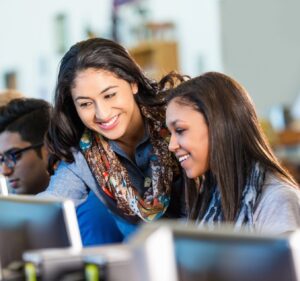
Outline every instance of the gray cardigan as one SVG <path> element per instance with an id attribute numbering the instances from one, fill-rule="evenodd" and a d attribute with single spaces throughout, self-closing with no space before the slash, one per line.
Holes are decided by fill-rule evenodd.
<path id="1" fill-rule="evenodd" d="M 97 188 L 97 184 L 82 153 L 78 151 L 73 153 L 75 160 L 73 163 L 68 163 L 61 161 L 53 176 L 51 176 L 49 186 L 45 191 L 37 195 L 44 197 L 49 197 L 67 198 L 72 199 L 76 206 L 80 205 L 82 203 L 86 200 L 88 194 L 89 188 L 101 199 L 99 192 Z"/>

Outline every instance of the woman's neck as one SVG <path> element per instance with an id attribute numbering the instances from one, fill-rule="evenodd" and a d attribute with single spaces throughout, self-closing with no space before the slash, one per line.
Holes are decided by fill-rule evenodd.
<path id="1" fill-rule="evenodd" d="M 137 108 L 137 111 L 130 125 L 125 135 L 121 138 L 115 141 L 122 149 L 131 159 L 134 159 L 135 149 L 139 142 L 143 139 L 145 132 L 145 127 L 143 117 L 141 113 L 139 108 Z"/>

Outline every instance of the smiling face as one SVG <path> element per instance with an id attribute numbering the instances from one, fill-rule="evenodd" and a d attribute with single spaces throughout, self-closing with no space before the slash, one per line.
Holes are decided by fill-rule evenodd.
<path id="1" fill-rule="evenodd" d="M 182 103 L 178 103 L 178 99 L 175 99 L 170 102 L 167 108 L 166 115 L 166 119 L 167 125 L 171 133 L 171 137 L 169 145 L 169 150 L 175 154 L 181 165 L 189 178 L 195 178 L 204 174 L 209 168 L 209 134 L 207 125 L 203 115 L 191 106 Z"/>
<path id="2" fill-rule="evenodd" d="M 17 194 L 36 194 L 43 191 L 47 186 L 49 182 L 49 175 L 47 171 L 47 154 L 45 148 L 41 148 L 42 150 L 42 158 L 38 156 L 37 152 L 33 148 L 25 151 L 19 155 L 15 167 L 11 169 L 3 163 L 1 166 L 1 173 L 7 178 L 10 188 Z M 22 139 L 19 133 L 15 132 L 4 131 L 0 135 L 0 153 L 2 154 L 12 152 L 32 145 L 31 143 Z"/>
<path id="3" fill-rule="evenodd" d="M 140 127 L 143 123 L 140 111 L 134 97 L 138 90 L 136 83 L 131 84 L 124 80 L 116 77 L 117 76 L 108 71 L 89 68 L 79 72 L 76 77 L 74 82 L 74 86 L 71 90 L 72 97 L 78 114 L 84 125 L 88 128 L 98 133 L 111 140 L 122 140 L 134 134 Z"/>

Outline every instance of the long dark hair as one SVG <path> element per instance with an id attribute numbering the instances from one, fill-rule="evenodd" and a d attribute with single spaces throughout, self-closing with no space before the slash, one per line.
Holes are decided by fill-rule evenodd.
<path id="1" fill-rule="evenodd" d="M 181 79 L 180 75 L 172 74 L 168 75 L 158 83 L 147 78 L 125 48 L 115 42 L 101 38 L 93 38 L 74 44 L 61 60 L 55 95 L 53 116 L 51 121 L 50 126 L 46 139 L 47 146 L 51 153 L 68 162 L 73 162 L 72 148 L 77 148 L 84 129 L 84 125 L 78 115 L 72 99 L 71 92 L 77 73 L 88 68 L 100 69 L 108 71 L 130 83 L 136 83 L 138 87 L 138 93 L 135 97 L 137 103 L 145 105 L 163 105 L 165 101 L 161 92 L 168 83 L 170 87 L 174 84 L 173 79 Z"/>
<path id="2" fill-rule="evenodd" d="M 183 83 L 176 88 L 170 90 L 169 102 L 175 98 L 175 102 L 191 106 L 203 114 L 209 129 L 209 139 L 210 143 L 209 160 L 209 170 L 205 176 L 203 192 L 193 204 L 191 215 L 191 219 L 201 218 L 207 209 L 211 194 L 211 188 L 217 183 L 220 189 L 221 195 L 223 213 L 227 221 L 234 221 L 238 211 L 243 190 L 246 183 L 247 177 L 251 171 L 254 163 L 259 162 L 266 170 L 274 173 L 282 180 L 293 186 L 298 186 L 292 177 L 280 164 L 274 155 L 261 129 L 252 101 L 246 90 L 235 80 L 223 74 L 215 72 L 209 72 Z"/>

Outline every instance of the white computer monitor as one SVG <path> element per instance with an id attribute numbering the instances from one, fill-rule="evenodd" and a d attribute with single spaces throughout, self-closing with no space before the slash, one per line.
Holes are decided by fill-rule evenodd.
<path id="1" fill-rule="evenodd" d="M 0 195 L 8 195 L 8 189 L 7 182 L 5 176 L 4 177 L 1 173 L 0 175 Z"/>
<path id="2" fill-rule="evenodd" d="M 6 267 L 12 262 L 18 260 L 22 260 L 22 255 L 24 251 L 33 249 L 50 248 L 60 248 L 69 247 L 75 249 L 82 249 L 82 244 L 75 209 L 73 202 L 69 200 L 65 200 L 40 198 L 33 196 L 9 195 L 7 196 L 0 196 L 0 261 L 2 268 Z"/>
<path id="3" fill-rule="evenodd" d="M 268 235 L 262 235 L 251 233 L 238 233 L 227 227 L 212 231 L 200 229 L 193 225 L 186 225 L 178 223 L 165 222 L 145 226 L 131 241 L 134 251 L 134 257 L 141 274 L 145 276 L 143 280 L 152 281 L 158 281 L 163 274 L 165 280 L 188 281 L 276 281 L 288 280 L 291 281 L 300 281 L 300 276 L 299 272 L 300 268 L 300 233 L 296 232 L 282 236 Z"/>

